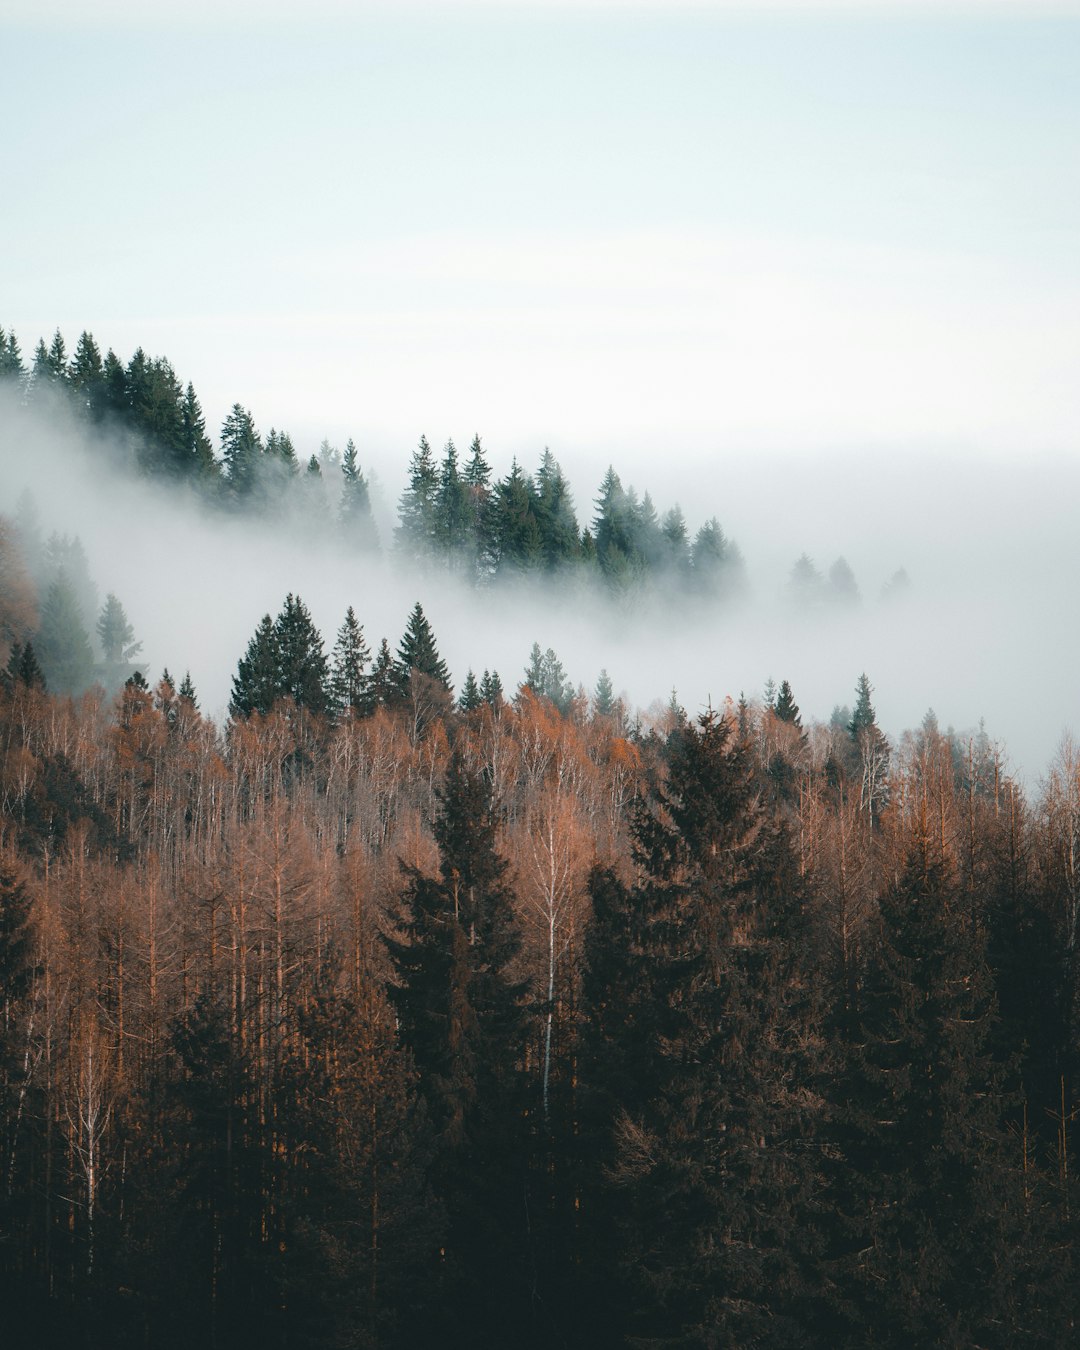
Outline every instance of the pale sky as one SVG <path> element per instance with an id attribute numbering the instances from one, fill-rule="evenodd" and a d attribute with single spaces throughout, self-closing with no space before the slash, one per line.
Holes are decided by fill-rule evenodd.
<path id="1" fill-rule="evenodd" d="M 935 446 L 1006 455 L 1076 448 L 1080 426 L 1080 12 L 1071 4 L 998 3 L 572 4 L 373 5 L 187 4 L 178 26 L 171 5 L 36 3 L 0 5 L 7 131 L 0 154 L 5 188 L 0 223 L 0 326 L 15 329 L 25 350 L 59 326 L 71 345 L 84 327 L 126 359 L 139 343 L 195 383 L 214 431 L 235 400 L 313 449 L 323 435 L 403 459 L 422 430 L 435 442 L 482 433 L 498 460 L 551 445 L 564 459 L 632 457 L 661 443 L 677 469 L 730 450 Z"/>

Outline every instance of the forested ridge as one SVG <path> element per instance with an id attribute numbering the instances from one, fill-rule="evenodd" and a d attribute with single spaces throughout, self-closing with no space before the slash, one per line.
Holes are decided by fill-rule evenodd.
<path id="1" fill-rule="evenodd" d="M 195 689 L 131 672 L 117 694 L 53 695 L 16 639 L 0 691 L 0 1029 L 0 1271 L 10 1345 L 216 1346 L 1069 1345 L 1075 1338 L 1073 1147 L 1080 758 L 1067 743 L 1040 793 L 1028 801 L 985 736 L 942 734 L 932 719 L 891 745 L 877 725 L 869 680 L 859 677 L 851 712 L 807 728 L 787 681 L 765 699 L 642 724 L 605 688 L 556 703 L 523 679 L 511 697 L 493 672 L 454 695 L 430 625 L 417 604 L 395 654 L 372 657 L 351 610 L 329 655 L 298 596 L 258 626 L 238 661 L 226 726 L 201 715 Z"/>
<path id="2" fill-rule="evenodd" d="M 306 458 L 285 429 L 260 433 L 254 413 L 236 402 L 213 440 L 193 385 L 181 381 L 169 360 L 137 349 L 126 363 L 84 330 L 71 353 L 59 329 L 48 344 L 41 338 L 27 363 L 15 333 L 0 328 L 0 386 L 15 391 L 21 403 L 47 412 L 61 407 L 89 437 L 104 472 L 114 470 L 183 489 L 220 516 L 284 523 L 297 538 L 335 538 L 345 553 L 367 560 L 386 552 L 418 569 L 445 572 L 474 587 L 528 576 L 587 586 L 617 600 L 657 589 L 668 605 L 676 595 L 694 604 L 731 602 L 747 594 L 748 576 L 742 553 L 713 514 L 693 531 L 677 503 L 660 514 L 649 491 L 640 494 L 610 466 L 596 490 L 593 518 L 583 526 L 579 521 L 570 483 L 556 457 L 546 447 L 531 474 L 514 457 L 507 473 L 498 478 L 478 434 L 462 454 L 450 438 L 438 454 L 423 434 L 409 457 L 395 525 L 378 528 L 369 481 L 352 438 L 341 451 L 326 439 Z M 793 563 L 787 592 L 796 607 L 843 609 L 859 602 L 859 588 L 851 568 L 841 555 L 824 574 L 804 552 Z M 909 580 L 900 567 L 882 588 L 885 599 L 904 592 Z"/>
<path id="3" fill-rule="evenodd" d="M 44 532 L 27 500 L 15 520 L 0 517 L 0 1335 L 4 1346 L 245 1347 L 1070 1346 L 1076 1342 L 1075 1163 L 1080 823 L 1080 753 L 1067 738 L 1038 789 L 1019 784 L 988 734 L 942 731 L 934 717 L 891 739 L 879 725 L 867 674 L 841 673 L 852 702 L 824 722 L 804 718 L 791 682 L 693 713 L 671 699 L 648 716 L 627 707 L 606 670 L 589 693 L 537 642 L 517 670 L 450 672 L 420 600 L 396 640 L 367 633 L 360 604 L 325 638 L 296 592 L 235 638 L 229 709 L 219 723 L 205 714 L 191 675 L 152 674 L 120 597 L 100 598 L 78 538 Z M 468 520 L 447 543 L 447 493 L 457 451 L 437 466 L 427 444 L 428 497 L 411 473 L 393 546 L 486 585 L 499 570 Z M 196 425 L 194 393 L 145 358 L 99 363 L 127 402 L 109 415 L 109 440 L 150 476 L 165 433 L 139 430 L 132 393 L 139 371 Z M 75 371 L 96 366 L 87 334 L 71 360 L 56 339 L 26 369 L 10 334 L 0 352 L 26 401 L 54 367 L 60 399 L 84 398 Z M 308 499 L 365 555 L 371 514 L 353 447 L 335 467 L 341 483 Z M 199 435 L 214 509 L 236 512 L 234 470 Z M 795 566 L 793 594 L 852 596 L 851 574 L 822 579 L 805 559 Z M 257 513 L 287 509 L 264 490 L 269 438 L 258 442 Z M 292 495 L 324 480 L 314 470 L 281 478 Z M 528 507 L 530 550 L 549 539 Z M 541 501 L 544 465 L 520 490 Z"/>

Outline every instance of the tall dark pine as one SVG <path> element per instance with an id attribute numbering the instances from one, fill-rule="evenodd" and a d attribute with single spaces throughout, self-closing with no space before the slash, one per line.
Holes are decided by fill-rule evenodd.
<path id="1" fill-rule="evenodd" d="M 263 714 L 269 713 L 280 694 L 278 679 L 278 653 L 274 622 L 267 613 L 260 622 L 233 677 L 229 711 L 233 718 L 245 718 L 256 712 Z"/>
<path id="2" fill-rule="evenodd" d="M 1003 1070 L 991 1053 L 995 1012 L 982 932 L 972 925 L 948 864 L 921 821 L 899 876 L 880 899 L 882 944 L 863 991 L 860 1026 L 854 1037 L 848 1076 L 839 1082 L 839 1114 L 845 1171 L 833 1202 L 848 1226 L 849 1242 L 843 1279 L 854 1321 L 850 1342 L 883 1346 L 1016 1344 L 1034 1334 L 1037 1276 L 1028 1263 L 1032 1255 L 1026 1226 L 1021 1144 L 1007 1136 L 1000 1123 Z M 1018 1322 L 1015 1308 L 1030 1303 Z"/>
<path id="3" fill-rule="evenodd" d="M 314 713 L 325 713 L 329 704 L 329 669 L 322 638 L 301 598 L 289 593 L 275 623 L 274 632 L 277 649 L 279 695 L 292 699 L 296 706 Z"/>
<path id="4" fill-rule="evenodd" d="M 364 716 L 371 710 L 371 699 L 366 668 L 371 654 L 365 640 L 362 627 L 357 620 L 353 607 L 349 606 L 336 640 L 331 659 L 330 688 L 334 712 L 339 716 L 349 714 Z"/>
<path id="5" fill-rule="evenodd" d="M 407 691 L 410 678 L 413 672 L 427 677 L 439 684 L 448 692 L 452 692 L 448 668 L 439 654 L 433 631 L 418 601 L 411 613 L 398 650 L 395 668 L 399 688 L 403 692 Z"/>
<path id="6" fill-rule="evenodd" d="M 525 1030 L 522 987 L 511 972 L 521 945 L 520 927 L 507 877 L 508 864 L 496 849 L 497 824 L 488 786 L 481 774 L 470 771 L 457 750 L 450 760 L 434 830 L 441 860 L 437 878 L 406 866 L 401 937 L 386 941 L 397 979 L 390 989 L 405 1046 L 411 1051 L 438 1141 L 432 1180 L 451 1221 L 444 1252 L 433 1273 L 441 1280 L 440 1343 L 460 1346 L 501 1343 L 510 1327 L 527 1327 L 531 1316 L 527 1263 L 528 1207 L 520 1073 Z"/>
<path id="7" fill-rule="evenodd" d="M 430 445 L 425 436 L 421 436 L 417 449 L 413 454 L 409 469 L 409 484 L 401 498 L 399 506 L 399 524 L 396 531 L 396 546 L 407 556 L 420 560 L 429 558 L 435 543 L 436 531 L 436 500 L 439 478 Z"/>
<path id="8" fill-rule="evenodd" d="M 451 439 L 446 445 L 440 470 L 435 501 L 435 542 L 440 557 L 456 571 L 466 559 L 469 540 L 469 489 L 459 470 L 457 451 Z"/>
<path id="9" fill-rule="evenodd" d="M 222 427 L 221 446 L 226 484 L 233 499 L 238 502 L 250 498 L 256 491 L 263 448 L 251 414 L 239 404 L 234 404 Z"/>
<path id="10" fill-rule="evenodd" d="M 26 1287 L 26 1269 L 33 1244 L 30 1229 L 41 1212 L 40 1197 L 33 1194 L 39 1187 L 27 1168 L 35 1153 L 24 1138 L 34 1129 L 40 1103 L 29 1100 L 35 1064 L 30 1000 L 37 969 L 35 963 L 30 894 L 24 878 L 9 856 L 0 856 L 0 1147 L 3 1151 L 4 1175 L 0 1191 L 0 1295 L 4 1300 L 4 1322 L 13 1344 L 34 1343 L 33 1330 L 40 1334 L 41 1298 L 35 1306 L 34 1292 Z M 35 1307 L 38 1326 L 34 1327 Z"/>
<path id="11" fill-rule="evenodd" d="M 817 1282 L 813 1275 L 815 1164 L 808 1132 L 812 1113 L 811 1017 L 800 972 L 802 913 L 797 870 L 783 829 L 764 815 L 753 785 L 751 755 L 732 722 L 711 712 L 671 733 L 668 782 L 639 814 L 634 828 L 642 881 L 627 892 L 606 873 L 594 878 L 591 892 L 606 931 L 620 935 L 610 955 L 590 944 L 585 996 L 589 1028 L 582 1066 L 583 1090 L 593 1103 L 587 1137 L 599 1152 L 583 1181 L 585 1207 L 614 1227 L 616 1250 L 605 1266 L 627 1335 L 647 1343 L 703 1345 L 795 1345 L 817 1318 Z"/>

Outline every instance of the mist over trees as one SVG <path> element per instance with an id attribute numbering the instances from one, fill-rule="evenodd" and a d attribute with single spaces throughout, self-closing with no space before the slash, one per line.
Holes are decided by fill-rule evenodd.
<path id="1" fill-rule="evenodd" d="M 451 438 L 439 454 L 423 435 L 409 458 L 396 521 L 389 538 L 381 539 L 371 494 L 356 445 L 349 438 L 343 453 L 324 440 L 303 466 L 289 432 L 272 428 L 263 436 L 252 411 L 237 403 L 227 412 L 215 444 L 191 382 L 182 385 L 167 358 L 151 358 L 140 347 L 125 364 L 111 349 L 103 357 L 92 335 L 83 331 L 71 357 L 59 329 L 49 345 L 40 339 L 31 363 L 24 363 L 17 337 L 0 329 L 0 382 L 17 391 L 25 405 L 47 409 L 61 402 L 87 430 L 100 435 L 99 452 L 128 472 L 192 491 L 202 504 L 223 515 L 280 522 L 312 539 L 333 537 L 347 553 L 369 559 L 383 551 L 421 570 L 448 574 L 476 587 L 528 576 L 592 585 L 616 601 L 654 590 L 701 603 L 730 602 L 745 596 L 749 582 L 742 552 L 713 515 L 692 533 L 678 504 L 659 515 L 648 490 L 640 495 L 611 466 L 598 486 L 589 520 L 580 523 L 570 484 L 555 456 L 546 447 L 531 474 L 514 459 L 504 478 L 497 478 L 478 434 L 462 456 Z M 804 553 L 795 565 L 788 590 L 794 604 L 804 609 L 858 604 L 859 590 L 850 566 L 839 557 L 824 578 Z"/>
<path id="2" fill-rule="evenodd" d="M 98 588 L 78 536 L 48 531 L 29 496 L 0 525 L 0 1272 L 5 1332 L 16 1346 L 582 1346 L 1072 1345 L 1077 1311 L 1075 1168 L 1069 1167 L 1077 1109 L 1080 756 L 1067 738 L 1040 785 L 1020 784 L 989 734 L 943 731 L 932 711 L 911 731 L 887 735 L 875 705 L 890 672 L 841 670 L 829 721 L 813 716 L 800 680 L 780 668 L 761 694 L 687 713 L 675 692 L 644 714 L 620 695 L 614 649 L 591 690 L 576 681 L 578 654 L 538 633 L 502 671 L 446 660 L 447 629 L 427 601 L 426 580 L 450 575 L 476 590 L 536 574 L 571 601 L 592 578 L 612 609 L 653 588 L 709 623 L 747 582 L 737 551 L 713 518 L 692 534 L 677 506 L 663 515 L 608 470 L 584 529 L 555 457 L 497 480 L 482 443 L 414 450 L 394 532 L 381 539 L 356 445 L 305 455 L 236 404 L 213 446 L 194 395 L 163 361 L 41 343 L 29 369 L 6 334 L 0 364 L 24 400 L 60 398 L 120 443 L 129 468 L 202 500 L 221 524 L 259 518 L 312 541 L 330 534 L 356 592 L 323 633 L 295 583 L 230 634 L 228 713 L 206 715 L 180 639 L 155 682 L 118 581 Z M 792 625 L 869 605 L 842 556 L 825 573 L 804 553 L 783 592 Z M 370 581 L 379 551 L 417 587 L 389 635 L 372 626 Z"/>

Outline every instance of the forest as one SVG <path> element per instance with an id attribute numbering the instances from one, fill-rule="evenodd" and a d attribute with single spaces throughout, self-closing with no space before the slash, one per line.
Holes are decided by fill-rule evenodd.
<path id="1" fill-rule="evenodd" d="M 396 641 L 369 639 L 356 606 L 328 642 L 295 592 L 236 640 L 228 713 L 209 717 L 190 676 L 150 673 L 120 597 L 99 598 L 77 538 L 43 534 L 28 503 L 0 526 L 0 1278 L 6 1345 L 44 1347 L 530 1347 L 1073 1346 L 1079 1295 L 1075 1245 L 1080 885 L 1080 751 L 1067 737 L 1037 787 L 1017 781 L 990 736 L 941 730 L 934 716 L 891 738 L 879 725 L 868 673 L 846 673 L 852 703 L 824 722 L 804 717 L 789 679 L 754 697 L 686 711 L 674 696 L 647 715 L 625 705 L 605 671 L 591 692 L 571 682 L 555 652 L 535 645 L 518 671 L 470 670 L 456 689 L 420 596 Z M 621 496 L 628 536 L 579 529 L 557 464 L 493 484 L 478 440 L 465 466 L 416 451 L 392 547 L 480 586 L 508 567 L 597 568 L 601 584 L 707 587 L 718 604 L 739 568 L 706 575 L 710 547 L 682 532 L 678 558 L 640 545 L 648 497 Z M 376 546 L 369 496 L 351 444 L 326 491 L 322 463 L 282 471 L 282 496 L 267 487 L 288 436 L 256 437 L 235 407 L 215 454 L 195 398 L 160 360 L 103 358 L 85 333 L 73 358 L 42 343 L 28 371 L 10 334 L 0 354 L 28 400 L 47 378 L 109 428 L 115 452 L 140 474 L 201 476 L 215 510 L 234 513 L 246 480 L 263 513 L 310 495 L 362 553 Z M 842 568 L 823 579 L 805 558 L 792 575 L 820 597 L 851 593 Z"/>
<path id="2" fill-rule="evenodd" d="M 191 383 L 183 385 L 166 357 L 149 357 L 141 347 L 124 363 L 111 348 L 104 357 L 92 334 L 83 331 L 71 355 L 59 329 L 49 344 L 40 338 L 28 365 L 15 334 L 0 328 L 0 387 L 14 390 L 25 404 L 47 412 L 61 406 L 95 442 L 103 466 L 190 492 L 201 506 L 225 518 L 271 521 L 310 539 L 333 536 L 347 555 L 369 560 L 385 552 L 419 570 L 438 571 L 477 587 L 530 576 L 593 589 L 614 600 L 660 591 L 667 606 L 675 599 L 698 604 L 738 600 L 748 592 L 747 570 L 739 545 L 727 536 L 714 514 L 692 532 L 678 504 L 659 514 L 648 491 L 640 495 L 610 466 L 598 487 L 593 520 L 580 525 L 570 484 L 555 456 L 546 447 L 533 474 L 514 460 L 503 478 L 497 478 L 478 434 L 463 458 L 451 438 L 438 457 L 424 434 L 410 457 L 395 524 L 379 526 L 369 483 L 352 438 L 341 452 L 325 439 L 305 460 L 288 432 L 274 428 L 261 435 L 252 411 L 235 403 L 223 422 L 216 446 L 209 436 L 201 404 Z M 793 608 L 843 609 L 859 601 L 859 588 L 851 568 L 841 555 L 823 573 L 804 552 L 793 563 L 788 589 Z M 903 566 L 889 576 L 882 597 L 895 600 L 910 584 Z"/>

